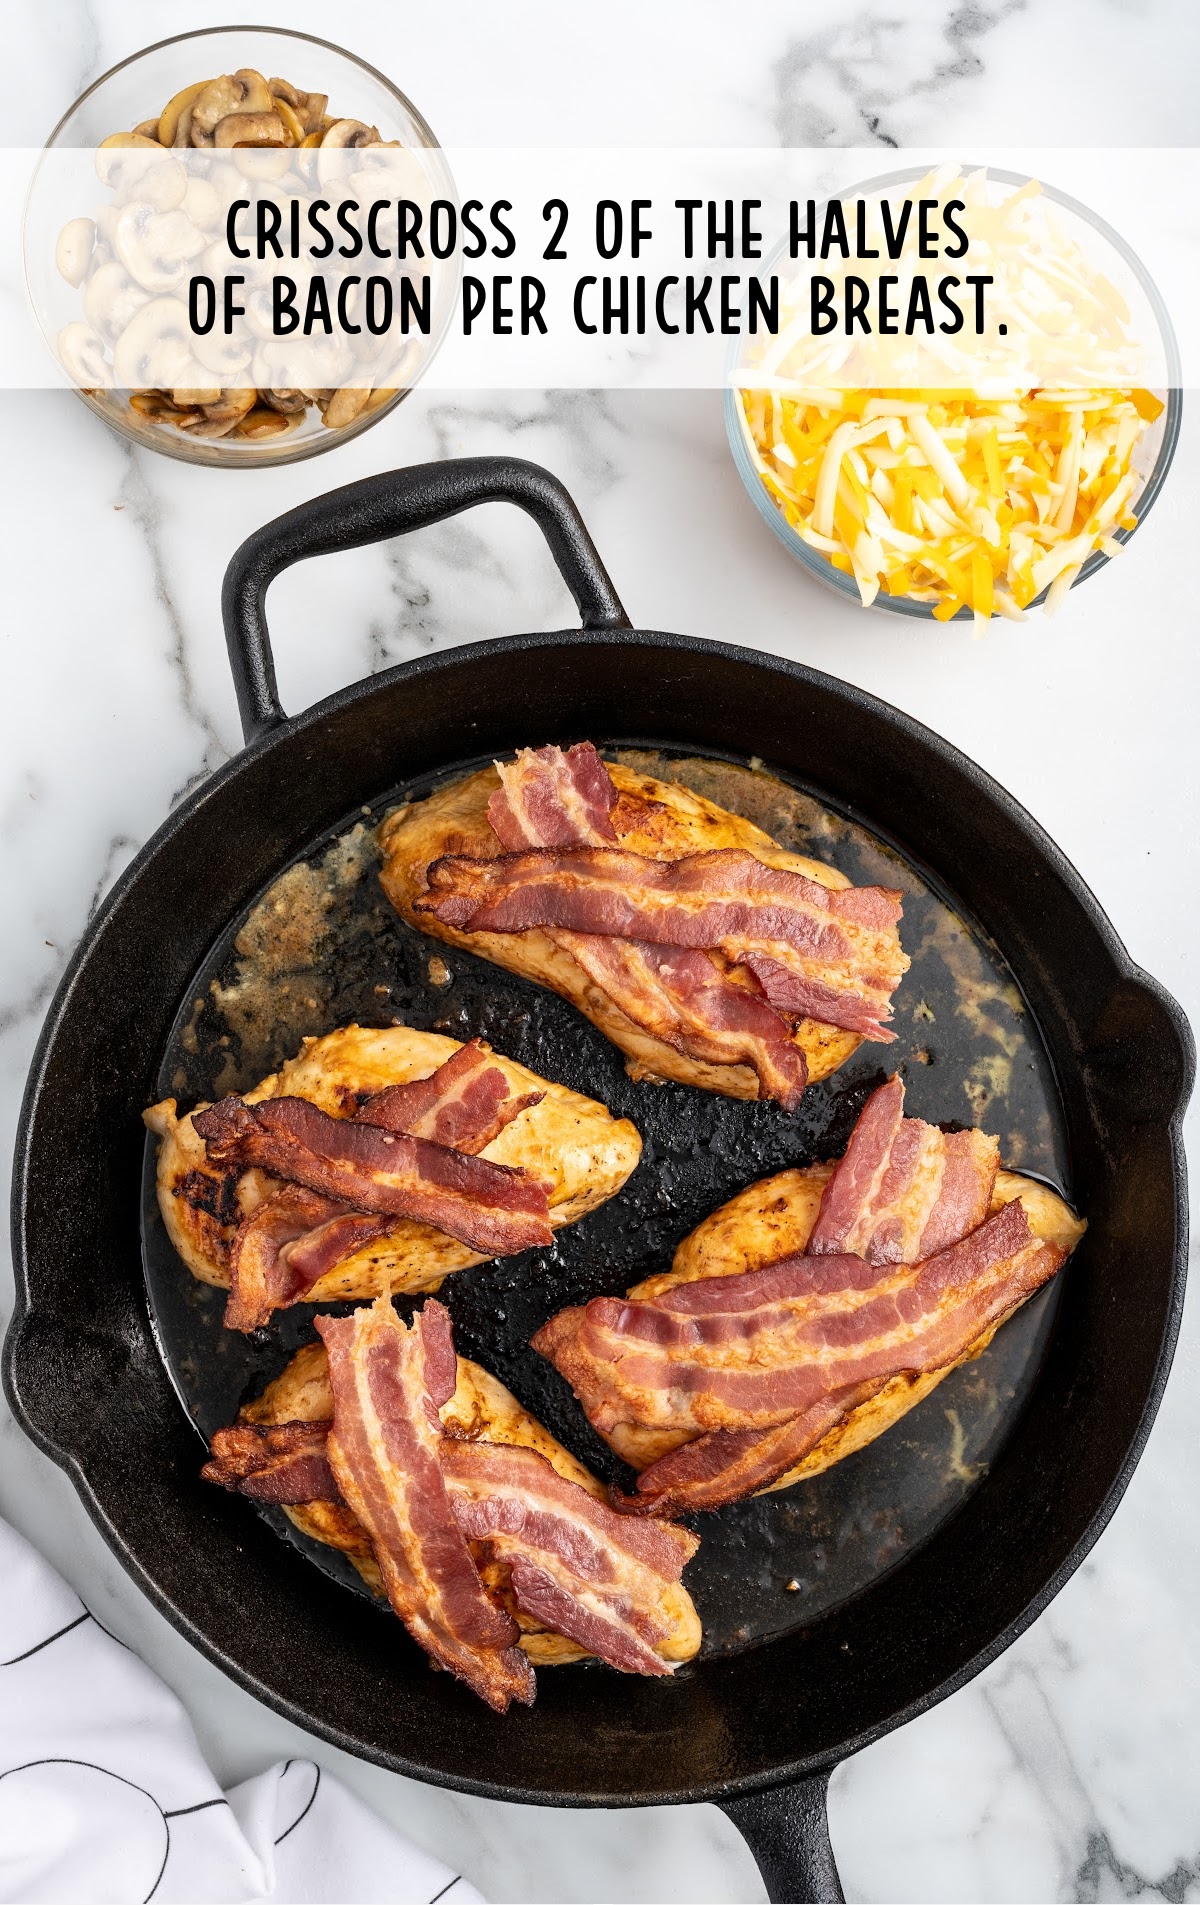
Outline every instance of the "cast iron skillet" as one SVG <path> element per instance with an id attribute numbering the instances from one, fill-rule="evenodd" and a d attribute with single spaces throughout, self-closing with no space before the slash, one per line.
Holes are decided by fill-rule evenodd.
<path id="1" fill-rule="evenodd" d="M 1177 1333 L 1185 1283 L 1185 1180 L 1179 1126 L 1193 1071 L 1191 1034 L 1177 1005 L 1130 961 L 1096 901 L 1053 844 L 1002 789 L 937 736 L 856 688 L 791 663 L 734 647 L 632 629 L 569 497 L 544 470 L 509 459 L 476 459 L 394 471 L 328 494 L 270 524 L 239 550 L 226 577 L 223 613 L 248 748 L 179 806 L 126 873 L 87 931 L 52 1006 L 29 1079 L 17 1148 L 13 1224 L 19 1301 L 4 1355 L 7 1394 L 29 1434 L 63 1467 L 123 1564 L 179 1630 L 257 1697 L 339 1745 L 408 1775 L 511 1801 L 604 1806 L 713 1800 L 748 1837 L 773 1900 L 841 1898 L 825 1817 L 825 1786 L 837 1762 L 962 1686 L 1031 1623 L 1089 1551 L 1130 1479 L 1162 1394 Z M 216 937 L 303 846 L 391 786 L 528 743 L 615 735 L 767 762 L 884 826 L 903 851 L 930 868 L 998 942 L 1033 1014 L 1058 1077 L 1076 1199 L 1092 1226 L 1068 1276 L 1049 1346 L 1024 1409 L 986 1479 L 922 1548 L 811 1626 L 654 1683 L 583 1668 L 542 1673 L 537 1706 L 499 1719 L 425 1662 L 385 1617 L 300 1560 L 245 1503 L 198 1482 L 198 1449 L 152 1337 L 138 1252 L 141 1116 L 190 978 Z M 583 631 L 515 637 L 429 656 L 355 685 L 291 719 L 279 705 L 262 603 L 272 577 L 299 559 L 396 535 L 492 499 L 517 503 L 538 521 L 582 614 Z"/>

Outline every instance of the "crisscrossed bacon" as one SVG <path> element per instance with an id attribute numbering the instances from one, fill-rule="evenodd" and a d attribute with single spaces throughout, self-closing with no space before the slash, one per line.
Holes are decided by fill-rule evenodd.
<path id="1" fill-rule="evenodd" d="M 495 1063 L 481 1038 L 469 1040 L 427 1078 L 386 1088 L 369 1099 L 356 1116 L 359 1121 L 429 1141 L 468 1154 L 478 1154 L 515 1118 L 544 1099 L 542 1090 L 514 1093 L 503 1070 Z"/>
<path id="2" fill-rule="evenodd" d="M 297 1184 L 287 1184 L 266 1198 L 239 1225 L 230 1254 L 231 1284 L 223 1320 L 225 1328 L 248 1331 L 264 1326 L 275 1310 L 288 1304 L 306 1287 L 304 1271 L 292 1262 L 290 1252 L 298 1242 L 321 1234 L 331 1222 L 336 1223 L 347 1213 L 344 1203 Z M 387 1221 L 373 1216 L 366 1220 L 373 1226 Z"/>
<path id="3" fill-rule="evenodd" d="M 523 846 L 546 847 L 571 846 L 588 841 L 615 843 L 617 837 L 611 818 L 618 794 L 601 757 L 591 743 L 580 743 L 564 752 L 555 746 L 521 750 L 513 763 L 498 766 L 502 784 L 489 798 L 489 822 L 506 850 L 517 851 Z"/>
<path id="4" fill-rule="evenodd" d="M 327 1442 L 329 1463 L 343 1498 L 369 1534 L 392 1607 L 421 1646 L 497 1711 L 505 1711 L 513 1699 L 532 1704 L 535 1688 L 531 1666 L 516 1645 L 518 1626 L 488 1598 L 452 1509 L 440 1467 L 441 1425 L 436 1411 L 453 1391 L 456 1369 L 448 1312 L 431 1300 L 406 1329 L 386 1297 L 344 1319 L 320 1316 L 316 1324 L 328 1351 L 335 1420 Z"/>
<path id="5" fill-rule="evenodd" d="M 344 1322 L 324 1317 L 317 1323 L 329 1349 L 335 1420 L 236 1425 L 216 1433 L 203 1478 L 272 1505 L 337 1502 L 355 1514 L 372 1541 L 393 1605 L 417 1640 L 489 1698 L 496 1692 L 494 1661 L 460 1660 L 462 1646 L 493 1650 L 508 1629 L 487 1629 L 493 1638 L 482 1642 L 455 1543 L 445 1544 L 445 1503 L 478 1565 L 495 1561 L 507 1567 L 510 1592 L 521 1611 L 623 1671 L 662 1676 L 673 1668 L 655 1649 L 671 1634 L 676 1613 L 667 1597 L 699 1544 L 694 1535 L 657 1518 L 633 1521 L 618 1514 L 532 1449 L 443 1433 L 436 1411 L 454 1392 L 458 1371 L 447 1312 L 430 1301 L 407 1332 L 382 1298 L 372 1309 Z M 434 1487 L 432 1456 L 443 1495 Z"/>
<path id="6" fill-rule="evenodd" d="M 792 1042 L 788 1026 L 768 1004 L 757 981 L 747 974 L 748 985 L 738 986 L 706 950 L 658 946 L 617 937 L 547 928 L 548 936 L 568 953 L 631 1023 L 685 1054 L 707 1063 L 749 1065 L 758 1075 L 760 1094 L 793 1109 L 808 1082 L 804 1053 Z M 616 841 L 612 818 L 618 795 L 602 759 L 590 743 L 581 743 L 564 753 L 556 747 L 523 751 L 512 764 L 497 764 L 502 784 L 489 801 L 489 819 L 494 833 L 509 854 L 528 848 L 609 847 Z"/>
<path id="7" fill-rule="evenodd" d="M 1015 1200 L 952 1246 L 918 1263 L 874 1266 L 853 1255 L 795 1257 L 756 1271 L 678 1286 L 645 1303 L 602 1298 L 552 1319 L 533 1341 L 570 1382 L 593 1424 L 603 1432 L 622 1421 L 686 1431 L 698 1439 L 719 1431 L 735 1439 L 690 1444 L 643 1471 L 637 1488 L 652 1512 L 660 1512 L 660 1479 L 666 1511 L 679 1513 L 692 1499 L 685 1485 L 692 1470 L 703 1507 L 740 1497 L 750 1474 L 757 1488 L 787 1471 L 845 1411 L 902 1372 L 923 1373 L 955 1363 L 981 1335 L 1049 1279 L 1066 1259 L 1064 1249 L 1032 1236 L 1023 1206 Z M 815 1409 L 811 1443 L 802 1419 Z M 795 1435 L 776 1434 L 792 1424 Z"/>
<path id="8" fill-rule="evenodd" d="M 792 870 L 771 867 L 742 849 L 716 849 L 662 862 L 623 848 L 582 846 L 506 854 L 493 860 L 449 855 L 427 869 L 428 892 L 415 907 L 460 930 L 511 933 L 537 928 L 621 938 L 659 945 L 722 952 L 729 960 L 749 965 L 773 1003 L 804 1017 L 818 1002 L 826 1022 L 888 1038 L 879 1021 L 890 1014 L 890 996 L 907 966 L 896 932 L 902 895 L 880 887 L 833 889 Z"/>
<path id="9" fill-rule="evenodd" d="M 205 1139 L 210 1160 L 220 1164 L 252 1165 L 362 1211 L 419 1218 L 487 1254 L 506 1254 L 551 1241 L 546 1186 L 542 1180 L 487 1160 L 372 1125 L 330 1116 L 308 1101 L 294 1096 L 268 1099 L 253 1105 L 229 1096 L 193 1119 L 196 1131 Z"/>
<path id="10" fill-rule="evenodd" d="M 663 1588 L 679 1581 L 684 1565 L 698 1546 L 695 1536 L 658 1520 L 637 1525 L 637 1539 L 630 1539 L 631 1524 L 575 1483 L 562 1478 L 542 1456 L 531 1449 L 447 1438 L 442 1447 L 442 1466 L 460 1528 L 473 1543 L 482 1543 L 490 1557 L 510 1565 L 512 1591 L 520 1609 L 621 1670 L 661 1676 L 672 1669 L 654 1649 L 671 1630 L 662 1605 Z"/>
<path id="11" fill-rule="evenodd" d="M 989 1207 L 999 1165 L 998 1140 L 976 1129 L 947 1134 L 922 1120 L 904 1117 L 905 1086 L 898 1073 L 872 1094 L 860 1114 L 845 1153 L 826 1186 L 815 1226 L 806 1247 L 810 1254 L 851 1251 L 876 1264 L 916 1260 L 936 1253 L 982 1222 Z"/>
<path id="12" fill-rule="evenodd" d="M 766 1488 L 802 1460 L 844 1416 L 862 1391 L 836 1391 L 770 1429 L 713 1430 L 675 1449 L 643 1472 L 647 1485 L 631 1496 L 614 1490 L 613 1500 L 623 1513 L 639 1516 L 691 1513 L 715 1509 Z"/>
<path id="13" fill-rule="evenodd" d="M 247 1331 L 266 1325 L 275 1310 L 300 1299 L 321 1277 L 371 1242 L 386 1235 L 394 1222 L 393 1213 L 357 1211 L 344 1199 L 291 1183 L 262 1202 L 240 1225 L 231 1250 L 231 1291 L 224 1317 L 225 1327 Z M 387 1088 L 371 1097 L 352 1120 L 475 1155 L 510 1122 L 545 1096 L 542 1092 L 515 1093 L 481 1040 L 473 1038 L 425 1079 Z M 210 1157 L 222 1141 L 220 1132 L 209 1144 Z"/>
<path id="14" fill-rule="evenodd" d="M 791 1041 L 787 1028 L 756 987 L 743 987 L 719 969 L 708 953 L 615 938 L 554 933 L 587 974 L 637 1025 L 693 1058 L 716 1064 L 747 1063 L 758 1074 L 760 1093 L 791 1110 L 799 1100 L 809 1080 L 803 1051 Z"/>

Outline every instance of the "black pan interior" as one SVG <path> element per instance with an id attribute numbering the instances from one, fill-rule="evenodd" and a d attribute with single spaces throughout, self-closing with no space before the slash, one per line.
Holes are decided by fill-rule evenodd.
<path id="1" fill-rule="evenodd" d="M 607 1479 L 631 1479 L 588 1424 L 559 1376 L 527 1346 L 538 1325 L 564 1304 L 619 1291 L 668 1264 L 674 1248 L 697 1222 L 747 1183 L 780 1169 L 839 1154 L 866 1094 L 896 1067 L 905 1076 L 910 1112 L 949 1125 L 979 1122 L 1000 1136 L 1004 1161 L 1071 1192 L 1061 1104 L 1044 1044 L 998 948 L 924 869 L 827 798 L 761 769 L 644 743 L 607 750 L 639 769 L 679 780 L 760 824 L 783 845 L 835 864 L 855 882 L 899 886 L 906 892 L 902 936 L 913 963 L 896 999 L 895 1046 L 864 1045 L 833 1078 L 810 1088 L 795 1115 L 674 1085 L 633 1084 L 618 1052 L 564 1000 L 472 956 L 422 938 L 396 916 L 378 885 L 375 825 L 388 810 L 482 764 L 478 759 L 389 791 L 310 843 L 211 947 L 189 987 L 162 1060 L 157 1089 L 185 1107 L 255 1083 L 298 1049 L 301 1038 L 347 1023 L 403 1023 L 464 1038 L 477 1034 L 536 1071 L 596 1097 L 638 1126 L 646 1143 L 641 1164 L 621 1194 L 544 1250 L 453 1275 L 443 1286 L 461 1351 L 491 1368 L 566 1445 Z M 805 1484 L 696 1519 L 703 1546 L 686 1576 L 705 1626 L 703 1657 L 733 1653 L 806 1625 L 847 1601 L 926 1542 L 986 1476 L 1034 1380 L 1060 1294 L 1054 1284 L 1011 1321 L 979 1359 L 960 1368 L 888 1435 Z M 156 1207 L 153 1139 L 148 1141 L 143 1186 L 143 1257 L 157 1342 L 182 1403 L 202 1436 L 227 1423 L 313 1334 L 313 1306 L 299 1306 L 250 1340 L 221 1328 L 224 1293 L 193 1280 L 173 1251 Z M 348 1560 L 299 1534 L 281 1512 L 246 1505 L 347 1589 L 367 1593 Z"/>

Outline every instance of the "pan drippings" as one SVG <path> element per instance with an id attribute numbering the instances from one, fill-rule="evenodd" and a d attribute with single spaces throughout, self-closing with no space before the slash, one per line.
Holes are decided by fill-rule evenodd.
<path id="1" fill-rule="evenodd" d="M 676 1245 L 703 1217 L 757 1177 L 839 1154 L 866 1096 L 894 1068 L 904 1073 L 910 1114 L 947 1125 L 980 1124 L 999 1136 L 1004 1163 L 1068 1191 L 1061 1112 L 1047 1053 L 998 949 L 895 849 L 856 820 L 753 764 L 689 759 L 642 747 L 614 750 L 632 768 L 686 785 L 762 826 L 784 846 L 836 865 L 854 882 L 904 888 L 903 940 L 913 965 L 895 1000 L 894 1047 L 862 1046 L 835 1076 L 809 1089 L 794 1115 L 673 1085 L 633 1084 L 617 1051 L 564 1000 L 471 955 L 424 939 L 399 920 L 379 888 L 375 824 L 402 801 L 429 793 L 434 781 L 394 791 L 311 846 L 214 946 L 188 993 L 164 1057 L 158 1090 L 191 1104 L 252 1085 L 296 1051 L 302 1038 L 354 1021 L 375 1026 L 398 1021 L 464 1039 L 478 1034 L 527 1067 L 598 1099 L 638 1125 L 644 1158 L 621 1194 L 541 1249 L 452 1276 L 442 1287 L 461 1353 L 489 1367 L 561 1441 L 603 1477 L 630 1482 L 553 1369 L 527 1347 L 532 1334 L 554 1311 L 600 1294 L 616 1294 L 668 1264 Z M 1053 1284 L 888 1434 L 808 1482 L 701 1518 L 702 1547 L 687 1576 L 705 1627 L 704 1654 L 730 1653 L 808 1623 L 860 1591 L 926 1540 L 986 1477 L 1034 1379 L 1059 1297 Z M 143 1222 L 145 1271 L 159 1344 L 186 1411 L 207 1438 L 314 1336 L 311 1308 L 283 1311 L 276 1328 L 247 1339 L 221 1328 L 225 1293 L 194 1281 L 171 1250 L 156 1209 L 153 1140 L 147 1146 Z M 359 1593 L 366 1590 L 341 1556 L 303 1540 L 276 1511 L 262 1511 L 319 1566 Z M 470 761 L 437 779 L 440 785 L 483 764 Z"/>

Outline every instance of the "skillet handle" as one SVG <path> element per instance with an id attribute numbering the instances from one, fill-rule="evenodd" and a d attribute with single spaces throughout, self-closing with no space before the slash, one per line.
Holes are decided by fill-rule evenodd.
<path id="1" fill-rule="evenodd" d="M 790 1785 L 717 1802 L 748 1843 L 772 1902 L 784 1901 L 789 1905 L 842 1905 L 844 1896 L 830 1841 L 827 1811 L 827 1791 L 830 1773 L 826 1771 Z"/>
<path id="2" fill-rule="evenodd" d="M 629 628 L 628 618 L 571 497 L 561 483 L 541 466 L 517 458 L 483 457 L 430 463 L 383 473 L 328 492 L 271 521 L 243 543 L 230 561 L 222 587 L 222 611 L 228 651 L 246 742 L 256 741 L 286 720 L 279 698 L 264 606 L 267 589 L 275 576 L 302 559 L 384 540 L 439 521 L 484 502 L 508 501 L 525 510 L 537 523 L 578 606 L 585 630 Z"/>

